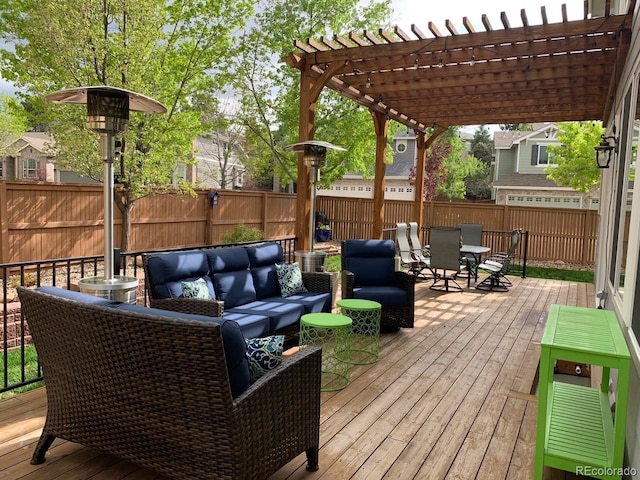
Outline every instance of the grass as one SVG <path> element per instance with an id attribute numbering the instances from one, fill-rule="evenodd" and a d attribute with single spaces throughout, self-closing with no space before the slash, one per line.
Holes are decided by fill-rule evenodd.
<path id="1" fill-rule="evenodd" d="M 11 385 L 22 381 L 21 362 L 21 349 L 14 349 L 9 351 L 7 356 L 8 372 L 8 384 Z M 33 345 L 25 347 L 25 378 L 28 380 L 38 376 L 37 365 L 37 354 Z M 0 399 L 4 399 L 19 393 L 25 392 L 42 386 L 44 382 L 38 382 L 17 388 L 7 392 L 0 393 Z M 4 376 L 5 368 L 3 356 L 0 356 L 0 375 Z"/>
<path id="2" fill-rule="evenodd" d="M 526 272 L 526 276 L 532 278 L 540 278 L 553 279 L 586 283 L 594 283 L 594 271 L 572 270 L 551 268 L 535 267 L 527 266 Z"/>

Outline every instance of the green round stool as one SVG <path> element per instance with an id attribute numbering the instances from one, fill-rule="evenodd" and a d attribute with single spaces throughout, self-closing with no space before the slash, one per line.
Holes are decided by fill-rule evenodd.
<path id="1" fill-rule="evenodd" d="M 337 302 L 337 306 L 341 308 L 342 314 L 347 316 L 353 320 L 352 331 L 353 335 L 352 342 L 352 363 L 362 365 L 375 363 L 379 357 L 380 317 L 381 319 L 381 304 L 377 302 L 363 299 L 342 299 Z"/>
<path id="2" fill-rule="evenodd" d="M 302 316 L 300 322 L 300 348 L 313 345 L 322 347 L 322 370 L 321 391 L 333 391 L 345 388 L 350 381 L 351 345 L 352 321 L 349 317 L 340 314 L 326 313 L 311 313 Z"/>

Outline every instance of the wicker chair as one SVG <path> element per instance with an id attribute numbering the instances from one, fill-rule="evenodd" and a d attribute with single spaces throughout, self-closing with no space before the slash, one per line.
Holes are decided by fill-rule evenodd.
<path id="1" fill-rule="evenodd" d="M 228 346 L 226 328 L 212 321 L 182 319 L 175 314 L 134 306 L 134 312 L 119 308 L 93 305 L 37 291 L 18 287 L 23 315 L 29 326 L 43 370 L 47 396 L 47 419 L 32 459 L 33 465 L 45 462 L 45 453 L 57 436 L 121 457 L 174 479 L 264 479 L 306 450 L 309 470 L 317 470 L 319 441 L 321 350 L 311 347 L 294 355 L 256 381 L 236 397 L 232 397 L 225 351 Z M 237 324 L 231 323 L 237 334 L 244 343 Z"/>
<path id="2" fill-rule="evenodd" d="M 407 272 L 394 271 L 395 263 L 395 243 L 391 240 L 344 240 L 342 244 L 341 264 L 342 268 L 342 298 L 356 298 L 372 300 L 381 303 L 381 330 L 396 330 L 400 327 L 410 328 L 414 327 L 415 274 Z"/>

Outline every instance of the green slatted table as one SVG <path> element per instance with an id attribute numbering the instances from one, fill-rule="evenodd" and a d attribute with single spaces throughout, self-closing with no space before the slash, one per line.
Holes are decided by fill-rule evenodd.
<path id="1" fill-rule="evenodd" d="M 559 305 L 551 305 L 541 345 L 539 391 L 534 479 L 541 480 L 545 464 L 550 467 L 603 479 L 620 479 L 623 471 L 623 461 L 630 359 L 628 348 L 614 312 L 605 310 Z M 553 372 L 555 359 L 603 366 L 602 384 L 600 389 L 578 386 L 554 381 Z M 618 369 L 615 418 L 611 414 L 608 393 L 610 368 Z"/>

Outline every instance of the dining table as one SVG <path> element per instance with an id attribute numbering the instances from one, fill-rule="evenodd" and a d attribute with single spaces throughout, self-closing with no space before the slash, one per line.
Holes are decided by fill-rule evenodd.
<path id="1" fill-rule="evenodd" d="M 471 275 L 472 273 L 475 281 L 477 281 L 478 277 L 478 266 L 481 262 L 483 255 L 490 252 L 491 250 L 490 248 L 485 246 L 479 245 L 473 245 L 463 244 L 460 249 L 461 254 L 466 255 L 471 255 L 474 259 L 474 267 L 469 269 Z"/>

